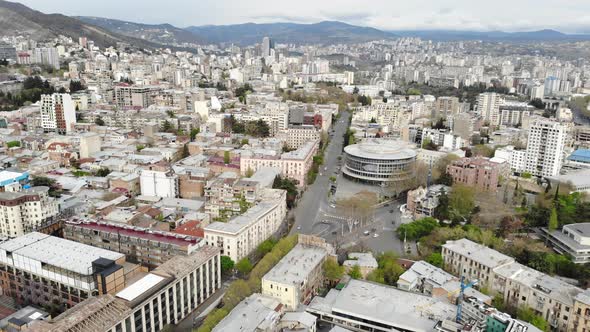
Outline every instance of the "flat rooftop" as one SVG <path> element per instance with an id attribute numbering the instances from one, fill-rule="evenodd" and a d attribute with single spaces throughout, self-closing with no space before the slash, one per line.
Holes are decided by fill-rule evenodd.
<path id="1" fill-rule="evenodd" d="M 307 311 L 314 312 L 321 312 L 331 314 L 342 314 L 387 325 L 397 329 L 416 331 L 433 331 L 435 326 L 439 321 L 447 319 L 454 319 L 456 314 L 456 306 L 428 296 L 411 292 L 407 292 L 391 287 L 370 282 L 352 279 L 341 291 L 332 289 L 325 298 L 316 296 L 309 305 Z"/>
<path id="2" fill-rule="evenodd" d="M 309 273 L 323 261 L 327 254 L 327 252 L 324 248 L 299 244 L 297 244 L 294 248 L 275 265 L 269 272 L 264 275 L 262 279 L 265 280 L 282 284 L 299 285 L 306 280 Z"/>
<path id="3" fill-rule="evenodd" d="M 0 260 L 8 263 L 14 266 L 14 255 L 22 256 L 30 259 L 61 268 L 68 271 L 72 271 L 82 275 L 92 275 L 92 262 L 100 258 L 105 258 L 115 261 L 125 257 L 124 255 L 116 252 L 95 247 L 64 239 L 36 232 L 32 232 L 0 244 Z M 12 253 L 12 260 L 7 257 L 7 253 Z"/>
<path id="4" fill-rule="evenodd" d="M 116 294 L 117 297 L 124 299 L 128 301 L 132 301 L 156 286 L 167 279 L 161 276 L 149 273 L 140 279 L 125 288 L 121 291 Z"/>
<path id="5" fill-rule="evenodd" d="M 213 231 L 231 234 L 237 234 L 244 229 L 249 226 L 254 222 L 258 220 L 268 212 L 276 207 L 277 202 L 262 202 L 249 209 L 242 215 L 236 217 L 232 219 L 227 222 L 215 222 L 205 227 L 205 231 Z"/>
<path id="6" fill-rule="evenodd" d="M 394 160 L 415 158 L 417 155 L 416 151 L 412 148 L 413 144 L 399 140 L 372 139 L 364 142 L 347 146 L 343 149 L 347 154 L 352 156 L 377 160 Z"/>
<path id="7" fill-rule="evenodd" d="M 223 332 L 227 331 L 238 332 L 253 332 L 263 330 L 267 330 L 267 328 L 272 328 L 275 323 L 279 320 L 280 316 L 279 312 L 281 305 L 279 301 L 273 298 L 259 294 L 253 294 L 237 305 L 212 331 L 215 332 Z"/>
<path id="8" fill-rule="evenodd" d="M 443 245 L 443 248 L 456 252 L 465 257 L 467 257 L 487 267 L 494 268 L 513 262 L 514 262 L 514 259 L 497 251 L 467 239 L 461 239 L 454 241 L 447 241 L 447 243 Z"/>
<path id="9" fill-rule="evenodd" d="M 115 224 L 116 223 L 110 223 L 86 221 L 67 221 L 66 224 L 73 225 L 86 229 L 118 234 L 120 235 L 143 239 L 180 246 L 188 246 L 195 245 L 201 242 L 203 238 L 163 231 L 157 231 L 135 226 Z"/>

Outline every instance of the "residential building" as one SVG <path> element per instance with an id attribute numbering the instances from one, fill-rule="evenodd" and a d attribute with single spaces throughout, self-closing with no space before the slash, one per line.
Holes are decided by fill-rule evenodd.
<path id="1" fill-rule="evenodd" d="M 529 135 L 528 139 L 525 171 L 535 176 L 542 177 L 554 176 L 559 174 L 565 155 L 564 149 L 567 138 L 568 130 L 567 125 L 545 119 L 539 119 L 532 122 L 529 129 Z"/>
<path id="2" fill-rule="evenodd" d="M 291 126 L 286 129 L 281 131 L 277 134 L 277 138 L 285 142 L 286 148 L 294 150 L 298 149 L 306 143 L 312 141 L 316 141 L 320 140 L 320 132 L 315 126 L 311 125 L 302 125 L 298 126 Z"/>
<path id="3" fill-rule="evenodd" d="M 49 187 L 33 187 L 16 192 L 0 192 L 0 236 L 4 238 L 15 238 L 49 225 L 55 222 L 58 214 L 58 205 L 56 199 L 49 196 Z"/>
<path id="4" fill-rule="evenodd" d="M 173 257 L 179 255 L 186 256 L 198 250 L 204 243 L 201 238 L 145 228 L 114 223 L 85 220 L 79 220 L 75 218 L 65 222 L 63 230 L 65 238 L 92 246 L 115 251 L 125 254 L 128 261 L 152 268 L 159 266 Z"/>
<path id="5" fill-rule="evenodd" d="M 365 253 L 352 252 L 348 254 L 348 259 L 344 261 L 342 265 L 343 265 L 348 272 L 352 270 L 356 266 L 358 266 L 361 274 L 364 279 L 370 273 L 378 267 L 378 263 L 373 254 L 369 252 Z"/>
<path id="6" fill-rule="evenodd" d="M 304 187 L 306 184 L 307 177 L 313 163 L 313 157 L 315 156 L 319 146 L 319 140 L 308 142 L 295 151 L 284 153 L 279 157 L 268 156 L 253 154 L 248 155 L 243 154 L 240 159 L 240 171 L 242 175 L 252 172 L 256 172 L 259 168 L 266 167 L 273 167 L 281 170 L 281 176 L 290 178 L 297 181 L 299 187 Z"/>
<path id="7" fill-rule="evenodd" d="M 99 134 L 95 133 L 85 133 L 80 135 L 80 158 L 90 158 L 93 154 L 101 151 L 101 138 Z"/>
<path id="8" fill-rule="evenodd" d="M 499 115 L 500 105 L 503 101 L 502 96 L 496 93 L 483 93 L 478 96 L 477 105 L 477 110 L 481 117 L 486 121 L 495 126 L 499 124 L 500 117 Z"/>
<path id="9" fill-rule="evenodd" d="M 72 132 L 76 123 L 76 117 L 74 104 L 70 95 L 68 94 L 61 94 L 55 93 L 51 95 L 42 95 L 40 103 L 41 109 L 41 126 L 45 132 L 55 132 L 59 134 L 68 134 Z"/>
<path id="10" fill-rule="evenodd" d="M 226 222 L 214 222 L 208 225 L 204 228 L 205 242 L 209 245 L 221 248 L 222 255 L 228 256 L 235 262 L 247 256 L 255 250 L 259 244 L 267 239 L 278 231 L 286 216 L 287 211 L 286 206 L 286 191 L 275 189 L 266 189 L 266 194 L 261 200 L 261 202 L 249 209 L 245 213 Z"/>
<path id="11" fill-rule="evenodd" d="M 262 294 L 277 298 L 288 310 L 295 311 L 302 304 L 307 304 L 318 291 L 323 282 L 323 264 L 326 259 L 330 259 L 329 255 L 334 254 L 333 249 L 322 239 L 301 235 L 301 241 L 286 255 L 266 274 L 262 278 Z M 317 241 L 317 245 L 312 241 Z"/>
<path id="12" fill-rule="evenodd" d="M 59 55 L 57 48 L 49 47 L 42 48 L 35 48 L 33 51 L 33 63 L 45 65 L 52 67 L 57 70 L 61 69 L 60 68 Z"/>
<path id="13" fill-rule="evenodd" d="M 179 185 L 178 176 L 171 170 L 166 171 L 146 169 L 141 171 L 140 178 L 141 195 L 145 196 L 166 197 L 171 197 L 173 198 L 178 197 L 179 191 Z"/>
<path id="14" fill-rule="evenodd" d="M 434 185 L 426 188 L 420 187 L 414 190 L 410 190 L 407 195 L 406 210 L 412 214 L 415 218 L 426 217 L 433 217 L 436 209 L 439 205 L 439 197 L 444 194 L 448 194 L 452 188 L 444 185 Z"/>
<path id="15" fill-rule="evenodd" d="M 488 158 L 482 157 L 474 157 L 472 158 L 463 158 L 455 161 L 447 166 L 447 172 L 453 179 L 453 183 L 458 183 L 474 187 L 480 190 L 487 191 L 496 191 L 501 177 L 507 178 L 508 172 L 508 163 L 502 160 L 500 162 L 496 162 Z"/>
<path id="16" fill-rule="evenodd" d="M 212 332 L 238 331 L 243 332 L 272 332 L 277 331 L 281 315 L 284 309 L 279 300 L 275 298 L 261 294 L 255 293 L 242 301 L 222 320 L 213 328 Z"/>
<path id="17" fill-rule="evenodd" d="M 153 89 L 147 86 L 133 86 L 126 84 L 120 84 L 114 87 L 114 102 L 118 107 L 123 108 L 146 108 L 153 103 L 151 96 Z"/>

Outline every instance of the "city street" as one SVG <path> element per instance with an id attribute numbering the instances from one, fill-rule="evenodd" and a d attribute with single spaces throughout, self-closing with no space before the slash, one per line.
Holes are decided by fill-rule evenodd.
<path id="1" fill-rule="evenodd" d="M 308 187 L 299 201 L 297 206 L 293 211 L 295 222 L 291 230 L 291 234 L 300 233 L 318 235 L 337 245 L 337 247 L 344 248 L 360 245 L 376 252 L 392 251 L 403 252 L 403 245 L 394 232 L 401 220 L 400 206 L 406 202 L 394 201 L 375 209 L 374 218 L 362 224 L 357 223 L 351 232 L 345 217 L 339 209 L 329 201 L 330 181 L 331 176 L 337 176 L 337 184 L 347 181 L 339 173 L 338 157 L 342 156 L 343 136 L 347 128 L 349 112 L 343 112 L 334 126 L 335 132 L 331 139 L 324 156 L 324 162 L 314 184 Z"/>

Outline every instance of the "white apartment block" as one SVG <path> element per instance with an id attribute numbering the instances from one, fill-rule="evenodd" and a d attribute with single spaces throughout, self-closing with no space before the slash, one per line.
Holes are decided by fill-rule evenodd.
<path id="1" fill-rule="evenodd" d="M 40 102 L 41 107 L 40 111 L 41 115 L 41 125 L 45 132 L 55 132 L 61 134 L 66 134 L 72 132 L 76 123 L 75 107 L 71 97 L 69 94 L 58 94 L 56 93 L 51 95 L 42 95 Z"/>
<path id="2" fill-rule="evenodd" d="M 590 316 L 590 308 L 585 314 L 575 308 L 588 308 L 589 300 L 582 289 L 518 263 L 514 259 L 489 248 L 466 239 L 454 241 L 447 241 L 442 250 L 443 260 L 445 269 L 458 276 L 464 276 L 469 280 L 479 280 L 478 287 L 485 287 L 495 294 L 501 294 L 505 302 L 515 307 L 527 306 L 549 322 L 553 330 L 560 331 L 588 331 L 590 327 L 590 320 L 577 319 L 583 315 Z"/>
<path id="3" fill-rule="evenodd" d="M 526 165 L 526 154 L 527 156 L 526 150 L 516 150 L 513 145 L 500 148 L 496 149 L 494 157 L 496 158 L 500 158 L 508 162 L 512 171 L 520 173 L 520 172 L 524 172 Z"/>
<path id="4" fill-rule="evenodd" d="M 271 269 L 268 273 L 263 276 L 261 289 L 263 295 L 267 295 L 277 299 L 290 310 L 294 311 L 303 303 L 310 300 L 316 292 L 323 280 L 322 265 L 328 256 L 328 252 L 325 248 L 311 245 L 306 245 L 299 243 Z"/>
<path id="5" fill-rule="evenodd" d="M 271 237 L 280 227 L 286 216 L 287 211 L 286 202 L 286 191 L 277 189 L 266 189 L 262 195 L 260 203 L 251 208 L 242 215 L 236 217 L 226 222 L 215 222 L 210 224 L 204 228 L 204 236 L 206 244 L 221 248 L 221 254 L 229 257 L 235 262 L 247 256 L 257 248 L 259 244 Z"/>
<path id="6" fill-rule="evenodd" d="M 90 298 L 52 320 L 37 322 L 27 330 L 34 332 L 73 331 L 139 332 L 152 331 L 160 331 L 167 325 L 174 325 L 186 318 L 200 305 L 221 288 L 221 274 L 219 249 L 206 246 L 201 248 L 196 252 L 188 256 L 176 256 L 143 276 L 136 281 L 114 295 L 108 294 Z"/>
<path id="7" fill-rule="evenodd" d="M 265 167 L 271 167 L 281 169 L 281 176 L 290 178 L 298 182 L 299 187 L 304 187 L 306 184 L 307 175 L 313 163 L 313 156 L 315 156 L 319 146 L 319 140 L 307 142 L 298 149 L 287 153 L 283 153 L 280 157 L 265 156 L 259 155 L 247 155 L 243 154 L 240 160 L 240 172 L 244 175 L 250 171 L 255 172 L 259 169 Z"/>
<path id="8" fill-rule="evenodd" d="M 499 125 L 499 109 L 503 99 L 500 94 L 494 93 L 483 93 L 478 96 L 478 103 L 477 110 L 484 120 L 488 121 L 492 125 Z"/>
<path id="9" fill-rule="evenodd" d="M 171 171 L 142 170 L 140 176 L 140 181 L 141 195 L 146 196 L 150 196 L 166 198 L 173 198 L 178 197 L 179 191 L 179 181 L 178 176 Z"/>
<path id="10" fill-rule="evenodd" d="M 559 174 L 564 158 L 564 150 L 567 138 L 568 126 L 550 120 L 540 119 L 532 122 L 530 126 L 527 147 L 526 165 L 525 170 L 535 176 L 544 177 L 555 176 Z"/>
<path id="11" fill-rule="evenodd" d="M 314 126 L 310 125 L 303 125 L 299 126 L 292 126 L 285 130 L 280 131 L 277 136 L 278 139 L 282 140 L 289 149 L 298 149 L 307 142 L 320 140 L 320 133 Z"/>
<path id="12" fill-rule="evenodd" d="M 58 205 L 56 200 L 48 195 L 49 187 L 32 187 L 32 188 L 17 192 L 0 192 L 0 236 L 4 238 L 14 238 L 33 231 L 52 222 L 58 213 Z"/>

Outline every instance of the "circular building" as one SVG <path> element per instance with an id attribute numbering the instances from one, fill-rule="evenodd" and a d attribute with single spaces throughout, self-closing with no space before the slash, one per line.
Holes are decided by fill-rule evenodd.
<path id="1" fill-rule="evenodd" d="M 345 162 L 342 171 L 345 177 L 352 180 L 377 185 L 393 184 L 397 182 L 408 181 L 413 179 L 415 175 L 415 166 L 417 154 L 410 143 L 397 140 L 373 139 L 357 144 L 346 146 L 344 150 L 345 154 Z"/>

